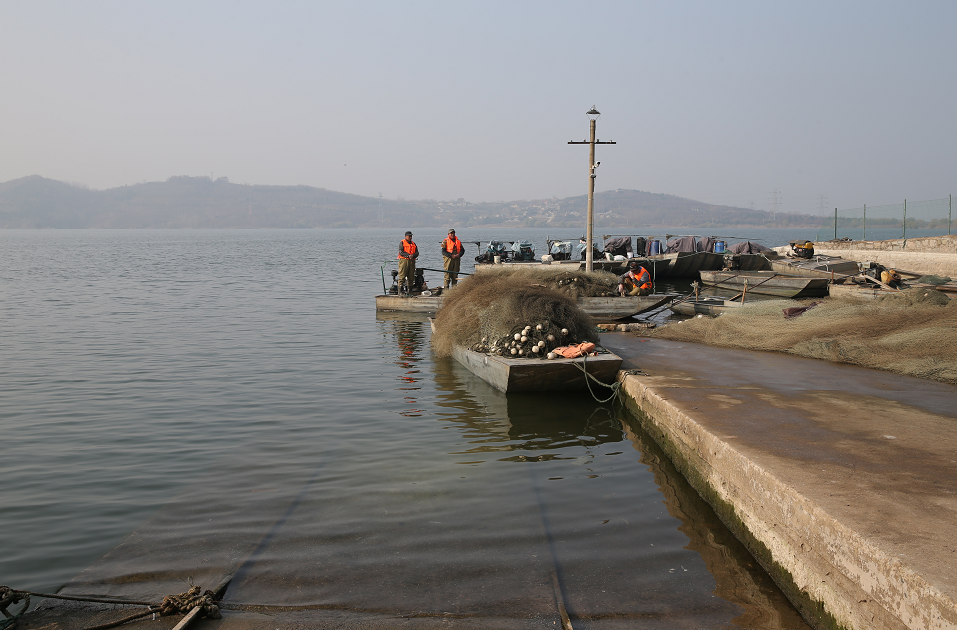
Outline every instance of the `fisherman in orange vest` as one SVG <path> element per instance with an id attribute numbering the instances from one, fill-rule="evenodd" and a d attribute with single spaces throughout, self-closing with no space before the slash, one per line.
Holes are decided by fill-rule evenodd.
<path id="1" fill-rule="evenodd" d="M 445 272 L 444 281 L 444 288 L 446 289 L 457 284 L 457 275 L 460 270 L 461 258 L 464 252 L 464 247 L 462 243 L 456 236 L 455 229 L 453 228 L 448 231 L 448 236 L 442 243 L 442 253 Z"/>
<path id="2" fill-rule="evenodd" d="M 636 262 L 633 261 L 629 263 L 629 271 L 620 277 L 620 282 L 618 286 L 618 291 L 621 296 L 628 295 L 632 296 L 643 295 L 648 295 L 651 291 L 653 286 L 650 274 L 647 270 Z"/>
<path id="3" fill-rule="evenodd" d="M 413 235 L 411 231 L 406 231 L 404 240 L 400 241 L 400 246 L 398 254 L 398 276 L 397 280 L 399 293 L 402 294 L 402 282 L 406 282 L 406 291 L 410 296 L 415 278 L 415 261 L 419 254 L 417 246 L 412 239 Z"/>

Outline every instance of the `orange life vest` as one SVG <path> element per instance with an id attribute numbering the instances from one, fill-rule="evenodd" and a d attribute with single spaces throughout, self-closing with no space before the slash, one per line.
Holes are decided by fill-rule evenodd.
<path id="1" fill-rule="evenodd" d="M 639 266 L 638 268 L 629 271 L 628 276 L 640 289 L 646 289 L 650 290 L 653 286 L 649 272 L 643 267 Z"/>
<path id="2" fill-rule="evenodd" d="M 457 254 L 461 255 L 463 252 L 463 246 L 460 240 L 455 237 L 447 237 L 443 242 L 443 251 L 447 251 L 451 254 Z"/>
<path id="3" fill-rule="evenodd" d="M 414 259 L 417 253 L 417 247 L 414 242 L 410 242 L 403 238 L 400 243 L 400 252 L 404 252 L 407 256 L 398 255 L 397 258 L 400 259 L 406 258 L 410 259 Z"/>

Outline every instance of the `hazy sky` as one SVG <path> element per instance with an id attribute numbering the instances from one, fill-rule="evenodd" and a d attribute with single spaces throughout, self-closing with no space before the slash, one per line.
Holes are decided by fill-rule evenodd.
<path id="1" fill-rule="evenodd" d="M 309 185 L 370 196 L 496 201 L 586 194 L 588 147 L 566 144 L 588 136 L 587 109 L 599 108 L 598 138 L 619 143 L 599 149 L 598 190 L 626 188 L 679 195 L 708 202 L 769 209 L 776 189 L 783 211 L 817 213 L 822 204 L 829 209 L 946 197 L 957 188 L 957 2 L 806 1 L 515 2 L 396 1 L 306 2 L 57 2 L 5 0 L 0 6 L 0 182 L 34 173 L 99 189 L 179 175 L 225 176 L 237 183 Z"/>

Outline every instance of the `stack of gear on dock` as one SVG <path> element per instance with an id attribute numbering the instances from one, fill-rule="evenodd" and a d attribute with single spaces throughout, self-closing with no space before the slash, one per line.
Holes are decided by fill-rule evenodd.
<path id="1" fill-rule="evenodd" d="M 654 337 L 726 347 L 779 352 L 878 369 L 931 380 L 957 383 L 957 301 L 934 289 L 914 288 L 880 297 L 871 301 L 861 301 L 851 298 L 831 298 L 813 305 L 810 301 L 774 300 L 756 302 L 725 313 L 716 318 L 698 318 L 664 326 L 649 334 Z"/>
<path id="2" fill-rule="evenodd" d="M 472 276 L 460 283 L 456 291 L 450 293 L 435 320 L 435 333 L 432 337 L 433 349 L 441 356 L 451 356 L 454 346 L 465 347 L 475 351 L 514 358 L 547 357 L 555 348 L 597 340 L 593 323 L 571 298 L 538 282 L 539 277 L 520 273 L 483 273 Z"/>

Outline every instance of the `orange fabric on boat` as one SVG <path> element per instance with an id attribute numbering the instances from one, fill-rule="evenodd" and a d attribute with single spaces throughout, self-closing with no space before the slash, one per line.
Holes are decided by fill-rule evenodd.
<path id="1" fill-rule="evenodd" d="M 594 350 L 596 344 L 588 342 L 585 342 L 580 344 L 555 348 L 553 352 L 567 358 L 575 358 L 586 355 Z"/>

